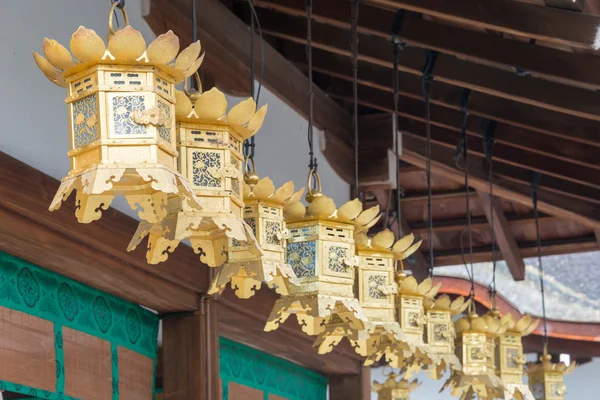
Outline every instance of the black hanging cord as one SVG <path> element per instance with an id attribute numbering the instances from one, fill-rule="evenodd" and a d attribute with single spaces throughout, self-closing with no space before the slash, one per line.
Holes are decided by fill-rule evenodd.
<path id="1" fill-rule="evenodd" d="M 359 6 L 359 0 L 351 0 L 352 4 L 351 11 L 351 46 L 352 56 L 353 84 L 353 120 L 354 142 L 354 180 L 354 197 L 359 198 L 359 155 L 358 151 L 359 147 L 358 126 L 358 56 L 358 28 Z"/>
<path id="2" fill-rule="evenodd" d="M 433 276 L 434 255 L 433 250 L 432 229 L 433 225 L 431 200 L 432 196 L 431 177 L 431 141 L 430 106 L 430 96 L 431 86 L 434 80 L 433 73 L 438 54 L 436 51 L 428 50 L 427 53 L 426 63 L 423 69 L 422 84 L 422 89 L 426 107 L 426 124 L 427 142 L 426 149 L 427 153 L 426 168 L 428 191 L 428 233 L 429 255 L 429 275 Z"/>
<path id="3" fill-rule="evenodd" d="M 306 49 L 307 53 L 309 89 L 308 94 L 309 107 L 308 130 L 309 158 L 310 158 L 309 165 L 309 169 L 316 172 L 318 167 L 317 160 L 314 156 L 313 137 L 314 137 L 313 130 L 313 100 L 314 96 L 312 86 L 313 88 L 313 76 L 312 53 L 312 0 L 306 0 L 307 30 L 307 45 Z"/>
<path id="4" fill-rule="evenodd" d="M 546 310 L 544 286 L 544 274 L 541 250 L 542 245 L 539 226 L 538 196 L 538 192 L 541 179 L 541 174 L 537 172 L 533 172 L 531 187 L 536 230 L 537 244 L 537 251 L 539 274 L 541 291 L 543 320 L 543 328 L 544 332 L 543 339 L 544 349 L 547 350 L 548 340 L 547 319 L 546 314 Z"/>
<path id="5" fill-rule="evenodd" d="M 467 226 L 469 245 L 469 255 L 470 271 L 464 258 L 464 251 L 462 251 L 463 236 L 464 232 L 461 235 L 461 250 L 463 254 L 463 262 L 464 264 L 471 282 L 471 298 L 473 298 L 475 293 L 474 278 L 473 252 L 472 229 L 472 223 L 470 201 L 469 178 L 468 136 L 467 133 L 467 123 L 469 114 L 468 107 L 469 96 L 471 91 L 468 89 L 463 89 L 461 94 L 460 107 L 462 117 L 461 134 L 457 148 L 456 161 L 457 167 L 461 168 L 458 164 L 458 159 L 462 156 L 464 163 L 463 167 L 464 173 L 464 179 L 467 219 Z"/>
<path id="6" fill-rule="evenodd" d="M 400 144 L 398 138 L 398 123 L 399 81 L 398 72 L 399 56 L 399 52 L 401 45 L 399 39 L 395 38 L 393 41 L 393 94 L 394 108 L 392 122 L 392 136 L 395 156 L 396 168 L 396 202 L 395 207 L 396 214 L 395 218 L 398 223 L 399 236 L 403 236 L 402 228 L 401 209 L 401 203 L 402 189 L 400 185 L 400 180 L 399 176 L 400 172 L 400 163 L 399 159 L 400 151 Z"/>
<path id="7" fill-rule="evenodd" d="M 493 215 L 493 204 L 494 200 L 493 189 L 493 147 L 495 143 L 495 138 L 494 134 L 496 126 L 496 122 L 492 120 L 488 120 L 484 129 L 484 139 L 483 144 L 485 157 L 487 161 L 489 169 L 488 170 L 489 194 L 490 198 L 490 215 Z M 496 280 L 497 266 L 497 257 L 496 242 L 494 218 L 492 218 L 490 222 L 492 239 L 492 281 L 489 288 L 489 292 L 491 303 L 495 304 L 495 299 L 497 292 Z"/>
<path id="8" fill-rule="evenodd" d="M 117 6 L 117 8 L 122 9 L 125 7 L 125 0 L 111 0 L 111 4 L 118 3 Z M 117 25 L 117 27 L 120 27 L 119 20 L 115 9 L 114 13 L 114 17 L 116 21 Z"/>
<path id="9" fill-rule="evenodd" d="M 251 96 L 255 101 L 258 106 L 263 79 L 264 69 L 264 46 L 262 38 L 262 29 L 252 0 L 248 0 L 248 4 L 251 12 L 250 25 L 250 90 Z M 254 61 L 255 55 L 254 33 L 257 26 L 260 42 L 261 59 L 258 90 L 255 87 L 255 65 Z M 254 160 L 256 143 L 254 135 L 252 137 L 244 142 L 244 155 L 250 159 Z"/>

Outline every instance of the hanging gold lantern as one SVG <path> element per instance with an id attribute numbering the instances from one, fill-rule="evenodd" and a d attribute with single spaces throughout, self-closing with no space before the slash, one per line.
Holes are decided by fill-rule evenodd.
<path id="1" fill-rule="evenodd" d="M 255 173 L 246 174 L 243 193 L 245 206 L 244 213 L 244 220 L 253 230 L 263 254 L 256 254 L 252 250 L 252 243 L 242 242 L 234 239 L 229 251 L 228 261 L 220 268 L 209 294 L 222 291 L 229 282 L 238 297 L 246 299 L 254 295 L 255 291 L 260 289 L 262 282 L 265 282 L 278 293 L 282 295 L 290 295 L 290 284 L 300 285 L 291 266 L 287 264 L 285 254 L 288 233 L 283 215 L 284 204 L 291 202 L 299 202 L 304 192 L 304 188 L 294 194 L 294 184 L 290 180 L 276 191 L 272 181 L 268 178 L 259 179 Z"/>
<path id="2" fill-rule="evenodd" d="M 374 380 L 372 387 L 372 391 L 378 393 L 378 400 L 410 400 L 410 393 L 418 389 L 421 384 L 416 379 L 411 382 L 405 379 L 395 380 L 399 376 L 391 372 L 384 383 L 380 383 Z"/>
<path id="3" fill-rule="evenodd" d="M 431 354 L 435 356 L 437 363 L 428 368 L 429 375 L 434 379 L 441 379 L 442 375 L 449 368 L 455 371 L 460 371 L 462 367 L 458 358 L 455 353 L 455 343 L 456 333 L 454 323 L 454 317 L 464 312 L 470 304 L 470 300 L 467 301 L 461 296 L 452 301 L 446 293 L 434 300 L 426 299 L 425 304 L 427 323 L 427 343 Z"/>
<path id="4" fill-rule="evenodd" d="M 407 343 L 408 339 L 404 335 L 396 317 L 396 296 L 398 288 L 394 280 L 395 276 L 395 264 L 399 261 L 403 260 L 417 251 L 422 241 L 413 244 L 414 238 L 412 234 L 404 237 L 395 243 L 395 235 L 387 229 L 370 238 L 365 233 L 357 235 L 356 240 L 359 259 L 359 272 L 358 276 L 359 300 L 373 328 L 368 339 L 353 343 L 355 350 L 363 356 L 367 357 L 364 365 L 368 366 L 378 361 L 386 352 L 393 343 L 396 347 L 403 346 L 407 356 L 412 354 L 411 347 L 414 351 L 414 345 Z"/>
<path id="5" fill-rule="evenodd" d="M 266 331 L 274 330 L 292 314 L 296 314 L 303 331 L 310 335 L 317 335 L 327 330 L 328 335 L 320 338 L 318 344 L 322 353 L 345 337 L 359 338 L 354 335 L 364 331 L 365 315 L 354 293 L 355 279 L 354 267 L 358 264 L 355 249 L 354 233 L 365 231 L 379 220 L 379 206 L 374 207 L 363 212 L 361 202 L 356 198 L 337 209 L 332 199 L 321 194 L 320 181 L 315 171 L 311 169 L 308 187 L 312 188 L 312 179 L 316 179 L 318 190 L 310 189 L 307 195 L 308 207 L 299 202 L 291 202 L 285 205 L 284 212 L 289 232 L 287 247 L 287 260 L 293 269 L 300 282 L 300 286 L 291 286 L 290 294 L 277 300 L 265 327 Z"/>
<path id="6" fill-rule="evenodd" d="M 505 398 L 509 399 L 514 398 L 518 400 L 536 400 L 530 390 L 528 385 L 523 383 L 523 367 L 525 364 L 525 357 L 523 353 L 522 337 L 529 335 L 539 325 L 539 320 L 533 320 L 531 316 L 527 315 L 523 316 L 519 321 L 515 321 L 514 317 L 510 314 L 505 314 L 501 319 L 501 323 L 507 326 L 506 332 L 497 338 L 497 373 L 504 384 L 505 388 Z"/>
<path id="7" fill-rule="evenodd" d="M 545 345 L 543 354 L 540 358 L 540 363 L 528 363 L 526 368 L 529 379 L 529 386 L 532 392 L 533 396 L 536 400 L 564 400 L 567 391 L 564 382 L 564 376 L 569 374 L 574 371 L 576 367 L 576 363 L 572 362 L 568 367 L 564 362 L 553 363 L 551 355 L 549 354 Z"/>
<path id="8" fill-rule="evenodd" d="M 189 239 L 194 251 L 200 255 L 200 260 L 212 268 L 222 265 L 227 259 L 229 246 L 232 240 L 249 242 L 249 250 L 258 257 L 263 254 L 256 242 L 252 228 L 245 223 L 243 217 L 244 206 L 242 194 L 243 157 L 242 152 L 243 141 L 256 134 L 262 125 L 267 111 L 266 105 L 256 111 L 256 104 L 252 98 L 242 101 L 226 113 L 228 104 L 224 94 L 215 87 L 206 92 L 188 97 L 184 92 L 176 91 L 177 104 L 176 113 L 180 156 L 178 165 L 180 173 L 188 179 L 202 209 L 196 210 L 188 207 L 175 197 L 170 199 L 168 216 L 158 224 L 141 222 L 128 248 L 132 250 L 148 235 L 147 261 L 152 264 L 164 261 L 183 239 Z"/>
<path id="9" fill-rule="evenodd" d="M 433 286 L 432 279 L 428 278 L 419 284 L 413 276 L 406 276 L 401 262 L 401 271 L 396 274 L 396 282 L 398 286 L 398 292 L 396 297 L 397 317 L 407 341 L 406 343 L 398 342 L 391 343 L 386 354 L 387 361 L 393 368 L 402 368 L 405 372 L 405 377 L 409 378 L 419 372 L 421 368 L 436 364 L 437 360 L 430 350 L 424 339 L 425 328 L 427 321 L 425 313 L 424 302 L 433 300 L 439 290 L 441 284 Z M 410 347 L 406 349 L 407 343 Z"/>
<path id="10" fill-rule="evenodd" d="M 177 56 L 180 40 L 170 31 L 160 36 L 148 46 L 140 33 L 128 25 L 127 15 L 124 9 L 125 28 L 115 32 L 112 26 L 112 14 L 118 3 L 114 3 L 109 14 L 109 36 L 108 45 L 93 31 L 82 26 L 72 35 L 70 46 L 73 55 L 64 47 L 54 40 L 45 39 L 43 47 L 45 58 L 34 52 L 33 56 L 38 66 L 49 80 L 58 85 L 67 88 L 70 125 L 70 171 L 63 180 L 50 206 L 52 212 L 76 189 L 76 216 L 79 222 L 88 223 L 100 218 L 102 211 L 108 209 L 116 195 L 123 195 L 142 220 L 157 223 L 167 215 L 168 196 L 176 196 L 189 208 L 200 208 L 187 182 L 176 170 L 178 153 L 176 149 L 175 126 L 175 85 L 193 74 L 202 63 L 200 43 L 196 41 Z"/>
<path id="11" fill-rule="evenodd" d="M 469 315 L 456 321 L 455 328 L 457 336 L 456 343 L 456 353 L 462 364 L 462 371 L 454 371 L 442 389 L 451 388 L 453 396 L 463 399 L 471 399 L 477 396 L 481 399 L 503 398 L 504 394 L 503 383 L 495 373 L 495 345 L 497 338 L 506 331 L 506 325 L 502 325 L 499 319 L 489 314 L 480 317 L 475 313 L 473 303 L 471 303 Z"/>

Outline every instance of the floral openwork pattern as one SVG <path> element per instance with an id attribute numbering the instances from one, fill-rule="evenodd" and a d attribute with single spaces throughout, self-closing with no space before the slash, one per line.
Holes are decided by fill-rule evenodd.
<path id="1" fill-rule="evenodd" d="M 287 248 L 287 257 L 288 261 L 298 278 L 305 278 L 315 276 L 316 246 L 314 241 L 307 241 L 309 242 L 288 243 Z"/>
<path id="2" fill-rule="evenodd" d="M 143 96 L 115 96 L 112 100 L 114 124 L 113 126 L 114 130 L 113 134 L 117 136 L 142 135 L 146 134 L 147 130 L 146 126 L 136 124 L 132 116 L 133 111 L 145 111 L 145 100 Z"/>
<path id="3" fill-rule="evenodd" d="M 98 140 L 98 130 L 97 107 L 97 103 L 96 96 L 92 95 L 78 100 L 72 103 L 73 127 L 73 134 L 74 146 L 77 148 L 81 148 Z"/>
<path id="4" fill-rule="evenodd" d="M 388 297 L 379 289 L 386 285 L 386 275 L 370 275 L 368 278 L 368 292 L 369 298 L 378 300 L 382 299 L 386 299 Z"/>
<path id="5" fill-rule="evenodd" d="M 331 272 L 342 273 L 347 273 L 346 266 L 344 260 L 347 256 L 347 249 L 343 247 L 335 246 L 330 246 L 328 254 L 328 268 Z"/>
<path id="6" fill-rule="evenodd" d="M 158 131 L 159 137 L 168 142 L 171 142 L 171 127 L 170 123 L 163 125 L 157 127 Z M 163 101 L 158 101 L 158 107 L 165 121 L 171 121 L 171 108 L 169 104 Z"/>
<path id="7" fill-rule="evenodd" d="M 279 234 L 281 233 L 281 223 L 274 221 L 269 221 L 267 220 L 265 224 L 265 240 L 267 244 L 271 244 L 273 245 L 280 246 L 281 242 Z"/>
<path id="8" fill-rule="evenodd" d="M 202 187 L 217 188 L 221 186 L 221 179 L 214 176 L 209 172 L 212 169 L 219 169 L 222 165 L 222 159 L 221 154 L 217 152 L 195 151 L 192 158 L 193 168 L 193 183 L 195 187 Z"/>

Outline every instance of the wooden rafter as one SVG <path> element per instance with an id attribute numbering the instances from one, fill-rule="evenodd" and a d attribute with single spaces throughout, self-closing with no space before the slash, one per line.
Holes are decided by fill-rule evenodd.
<path id="1" fill-rule="evenodd" d="M 600 23 L 600 16 L 578 13 L 510 0 L 463 0 L 459 3 L 450 2 L 443 0 L 366 0 L 370 4 L 392 10 L 405 9 L 445 20 L 478 28 L 488 29 L 522 37 L 545 41 L 557 44 L 588 49 L 598 49 L 599 45 L 597 36 Z"/>
<path id="2" fill-rule="evenodd" d="M 582 167 L 570 164 L 570 170 L 578 176 L 579 180 L 556 168 L 558 162 L 547 157 L 502 145 L 498 143 L 494 147 L 494 173 L 525 184 L 529 184 L 531 180 L 531 171 L 536 170 L 544 174 L 544 184 L 547 190 L 553 191 L 562 195 L 597 204 L 600 194 L 595 178 L 581 174 Z M 367 140 L 374 141 L 381 140 L 385 146 L 392 146 L 389 132 L 391 128 L 391 115 L 384 114 L 361 117 L 363 137 L 363 142 Z M 431 132 L 433 142 L 454 150 L 461 134 L 455 130 L 433 126 Z M 422 141 L 426 138 L 425 122 L 416 119 L 399 118 L 398 127 L 406 136 L 412 136 Z M 475 133 L 473 138 L 469 138 L 469 153 L 477 157 L 478 162 L 482 162 L 484 156 L 482 138 Z M 588 174 L 595 174 L 592 170 L 588 170 Z M 568 163 L 560 162 L 564 165 L 569 165 Z"/>
<path id="3" fill-rule="evenodd" d="M 598 131 L 600 125 L 595 121 L 566 114 L 557 113 L 543 108 L 513 101 L 492 95 L 474 91 L 469 98 L 469 110 L 471 114 L 483 118 L 493 119 L 499 122 L 552 136 L 593 146 L 600 146 Z M 339 55 L 323 49 L 315 49 L 313 62 L 314 70 L 330 76 L 346 80 L 350 80 L 352 76 L 350 59 L 344 55 Z M 391 92 L 392 69 L 388 67 L 366 61 L 358 64 L 358 80 L 361 85 L 370 87 L 384 91 Z M 437 81 L 432 86 L 431 100 L 433 104 L 457 110 L 460 108 L 461 87 Z M 421 78 L 417 75 L 406 73 L 399 73 L 399 91 L 401 96 L 416 99 L 422 99 Z M 280 43 L 279 50 L 291 61 L 301 64 L 306 63 L 303 54 L 304 45 L 291 41 L 285 40 Z M 387 97 L 392 98 L 388 93 Z"/>
<path id="4" fill-rule="evenodd" d="M 514 72 L 460 59 L 452 55 L 439 54 L 433 72 L 435 79 L 446 84 L 467 88 L 491 95 L 567 114 L 600 121 L 600 110 L 597 106 L 600 96 L 598 92 L 527 76 L 520 76 Z M 261 13 L 261 21 L 264 31 L 274 36 L 297 42 L 304 43 L 306 36 L 306 25 L 303 18 L 288 16 L 268 11 Z M 315 23 L 313 27 L 313 46 L 342 55 L 351 56 L 347 43 L 348 30 L 320 23 Z M 360 47 L 359 58 L 370 63 L 392 68 L 392 49 L 389 39 L 360 33 L 359 38 Z M 420 76 L 425 62 L 425 52 L 416 47 L 406 47 L 399 60 L 399 69 L 404 72 Z M 554 93 L 561 93 L 561 96 L 553 96 Z"/>
<path id="5" fill-rule="evenodd" d="M 597 88 L 600 84 L 600 79 L 595 72 L 600 66 L 600 61 L 596 56 L 583 53 L 573 53 L 494 36 L 475 30 L 462 29 L 436 21 L 423 19 L 415 15 L 407 13 L 402 20 L 401 29 L 397 34 L 403 42 L 410 46 L 431 49 L 446 54 L 512 71 L 518 68 L 538 77 L 583 87 Z M 394 11 L 382 9 L 365 2 L 360 8 L 359 31 L 384 38 L 390 39 L 397 15 Z M 350 19 L 344 17 L 350 15 L 350 5 L 344 0 L 330 0 L 326 2 L 315 2 L 313 10 L 314 19 L 320 22 L 348 29 L 350 25 Z M 257 0 L 256 5 L 300 17 L 304 16 L 304 0 Z M 572 4 L 571 0 L 563 0 Z"/>
<path id="6" fill-rule="evenodd" d="M 508 222 L 504 214 L 500 200 L 496 197 L 491 197 L 488 193 L 478 192 L 479 199 L 488 220 L 494 226 L 494 230 L 496 241 L 511 273 L 514 279 L 518 281 L 525 279 L 525 265 L 519 251 L 519 247 L 510 230 Z"/>

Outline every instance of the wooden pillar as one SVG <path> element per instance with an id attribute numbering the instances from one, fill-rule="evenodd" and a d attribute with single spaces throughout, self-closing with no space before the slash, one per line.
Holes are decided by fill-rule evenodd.
<path id="1" fill-rule="evenodd" d="M 209 296 L 203 296 L 199 303 L 199 311 L 188 314 L 168 316 L 163 319 L 163 384 L 165 400 L 220 400 L 219 357 L 219 338 L 217 326 L 217 301 Z"/>
<path id="2" fill-rule="evenodd" d="M 342 375 L 330 376 L 329 383 L 329 400 L 370 400 L 371 396 L 371 368 L 362 366 L 360 375 Z"/>

